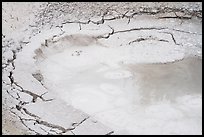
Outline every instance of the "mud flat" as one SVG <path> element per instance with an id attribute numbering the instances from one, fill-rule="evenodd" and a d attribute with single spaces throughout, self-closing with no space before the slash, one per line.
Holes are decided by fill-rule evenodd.
<path id="1" fill-rule="evenodd" d="M 3 24 L 2 41 L 2 96 L 2 118 L 3 122 L 2 129 L 3 134 L 12 134 L 69 135 L 92 134 L 110 135 L 115 134 L 202 134 L 202 13 L 202 3 L 99 3 L 55 3 L 3 3 L 3 15 L 2 20 Z M 24 13 L 15 12 L 23 7 Z"/>

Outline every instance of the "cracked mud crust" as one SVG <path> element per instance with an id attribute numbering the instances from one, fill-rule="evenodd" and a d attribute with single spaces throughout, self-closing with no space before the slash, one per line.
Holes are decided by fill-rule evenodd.
<path id="1" fill-rule="evenodd" d="M 69 135 L 92 134 L 110 135 L 115 134 L 201 134 L 201 127 L 199 121 L 203 119 L 200 114 L 200 102 L 192 99 L 196 98 L 200 99 L 200 80 L 200 68 L 202 68 L 202 33 L 201 29 L 202 25 L 202 3 L 197 2 L 175 3 L 166 2 L 144 3 L 132 3 L 124 2 L 102 3 L 98 2 L 94 3 L 56 2 L 26 3 L 10 3 L 2 2 L 2 21 L 3 25 L 2 36 L 2 128 L 2 134 L 32 135 Z M 160 124 L 153 126 L 156 113 L 158 108 L 164 106 L 159 106 L 138 110 L 137 116 L 144 118 L 142 123 L 139 118 L 132 117 L 136 113 L 132 109 L 139 108 L 136 103 L 156 105 L 164 98 L 168 100 L 164 107 L 171 101 L 169 113 L 173 115 L 169 124 L 162 126 L 169 116 L 159 119 Z M 173 85 L 177 88 L 179 95 L 174 98 L 171 91 L 162 85 L 155 87 L 158 83 L 166 84 L 169 89 Z M 137 94 L 131 92 L 136 90 L 135 82 L 141 84 L 138 90 L 138 94 L 143 90 L 141 97 L 141 101 L 134 98 Z M 189 102 L 184 99 L 189 98 L 195 102 L 185 107 Z M 196 114 L 189 113 L 188 108 L 195 110 Z M 134 103 L 132 107 L 129 111 L 128 102 Z M 185 87 L 192 77 L 194 82 Z M 121 90 L 124 90 L 131 95 L 127 97 Z M 161 82 L 160 78 L 165 76 L 169 78 Z M 183 81 L 179 87 L 174 81 L 178 82 Z M 186 76 L 180 75 L 182 71 L 186 72 Z M 152 113 L 152 119 L 147 119 L 151 117 L 146 112 Z M 192 97 L 190 90 L 195 90 Z M 106 95 L 98 91 L 108 92 Z M 186 130 L 178 127 L 186 126 Z M 147 132 L 146 128 L 151 129 L 155 129 Z M 160 93 L 155 93 L 154 87 Z M 112 100 L 112 95 L 118 97 Z M 91 85 L 91 87 L 84 86 L 84 84 Z M 162 90 L 165 90 L 169 93 L 163 93 Z M 169 66 L 163 69 L 163 65 Z M 171 77 L 170 72 L 175 73 Z M 100 98 L 92 98 L 93 95 Z M 161 115 L 166 114 L 162 110 Z M 185 92 L 179 91 L 184 88 Z M 117 109 L 122 110 L 119 114 Z M 181 102 L 178 106 L 174 104 Z M 21 8 L 24 11 L 18 12 Z M 184 115 L 190 118 L 185 119 Z M 136 78 L 141 78 L 142 82 Z M 94 85 L 99 85 L 96 89 Z M 83 91 L 88 91 L 85 95 Z M 184 118 L 179 121 L 179 117 Z M 149 65 L 150 71 L 146 65 Z M 116 88 L 114 84 L 118 84 Z M 143 116 L 140 113 L 144 112 Z M 173 123 L 178 120 L 178 123 Z M 132 89 L 131 84 L 134 85 Z"/>

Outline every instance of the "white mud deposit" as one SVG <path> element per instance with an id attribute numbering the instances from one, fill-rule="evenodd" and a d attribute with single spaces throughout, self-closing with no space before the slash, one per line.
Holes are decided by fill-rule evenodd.
<path id="1" fill-rule="evenodd" d="M 98 134 L 108 135 L 113 134 L 202 134 L 202 17 L 200 7 L 201 3 L 196 3 L 178 4 L 177 7 L 172 3 L 149 3 L 145 6 L 140 3 L 118 3 L 101 3 L 91 4 L 87 7 L 81 3 L 85 8 L 84 12 L 88 14 L 83 18 L 79 15 L 70 11 L 73 7 L 80 7 L 80 4 L 70 3 L 42 3 L 35 5 L 33 11 L 36 18 L 36 23 L 22 29 L 15 29 L 14 33 L 9 35 L 10 28 L 5 24 L 5 29 L 2 34 L 3 46 L 3 61 L 2 65 L 3 79 L 3 115 L 3 134 L 59 134 L 63 135 Z M 91 7 L 96 8 L 102 7 L 99 15 L 88 10 Z M 117 6 L 121 8 L 121 4 L 127 8 L 114 10 Z M 60 15 L 54 12 L 55 8 L 63 10 L 59 11 Z M 7 122 L 10 117 L 16 124 L 12 125 L 11 122 Z M 66 11 L 71 12 L 69 16 L 65 16 Z M 19 131 L 13 129 L 20 127 Z M 65 15 L 64 20 L 60 17 Z M 58 22 L 53 21 L 52 19 L 58 20 Z M 187 7 L 183 10 L 181 7 Z M 66 4 L 70 5 L 66 8 Z M 15 31 L 19 30 L 19 34 Z M 34 10 L 39 9 L 39 12 Z M 50 18 L 45 18 L 49 15 Z"/>

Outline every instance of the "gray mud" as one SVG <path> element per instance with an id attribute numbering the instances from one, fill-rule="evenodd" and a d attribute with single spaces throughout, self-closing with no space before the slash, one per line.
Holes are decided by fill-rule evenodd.
<path id="1" fill-rule="evenodd" d="M 141 102 L 145 104 L 149 104 L 153 101 L 159 101 L 165 99 L 172 101 L 174 101 L 177 97 L 185 95 L 200 94 L 202 93 L 202 60 L 197 58 L 189 57 L 180 61 L 164 64 L 143 64 L 131 65 L 130 68 L 132 72 L 133 72 L 136 78 L 135 84 L 139 85 L 140 86 L 139 90 L 142 97 Z"/>

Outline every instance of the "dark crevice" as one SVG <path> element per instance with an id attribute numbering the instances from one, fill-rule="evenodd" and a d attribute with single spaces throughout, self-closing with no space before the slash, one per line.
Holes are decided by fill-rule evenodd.
<path id="1" fill-rule="evenodd" d="M 175 39 L 173 34 L 169 32 L 161 32 L 164 33 L 171 35 L 171 37 L 175 45 L 180 45 L 182 44 L 178 44 Z"/>
<path id="2" fill-rule="evenodd" d="M 135 28 L 126 30 L 114 31 L 114 29 L 113 28 L 109 26 L 111 28 L 112 32 L 104 35 L 101 35 L 97 37 L 98 39 L 103 38 L 108 39 L 111 35 L 119 33 L 123 33 L 128 32 L 142 30 L 159 30 L 168 29 L 166 28 L 159 28 L 153 27 L 145 28 L 143 27 L 139 28 Z"/>
<path id="3" fill-rule="evenodd" d="M 12 113 L 19 118 L 21 123 L 30 131 L 34 132 L 36 135 L 40 135 L 41 134 L 37 132 L 26 125 L 24 121 L 36 121 L 33 119 L 26 119 L 22 118 L 17 114 L 15 112 L 11 111 L 11 113 Z"/>
<path id="4" fill-rule="evenodd" d="M 128 32 L 140 30 L 161 30 L 166 29 L 168 28 L 160 27 L 162 28 L 151 27 L 147 28 L 143 27 L 139 28 L 135 28 L 126 30 L 117 31 L 113 34 L 119 33 Z"/>
<path id="5" fill-rule="evenodd" d="M 73 123 L 71 128 L 66 129 L 64 132 L 61 133 L 66 133 L 68 131 L 74 131 L 74 129 L 75 129 L 83 123 L 88 119 L 91 118 L 89 116 L 83 119 L 83 120 L 78 123 Z M 73 132 L 72 132 L 73 134 L 75 133 Z"/>
<path id="6" fill-rule="evenodd" d="M 37 118 L 36 123 L 39 124 L 40 124 L 48 127 L 57 129 L 62 131 L 63 132 L 67 131 L 66 130 L 64 127 L 57 125 L 49 123 L 45 121 L 39 120 Z"/>
<path id="7" fill-rule="evenodd" d="M 88 119 L 91 117 L 87 117 L 85 118 L 75 126 L 75 128 L 83 123 Z"/>
<path id="8" fill-rule="evenodd" d="M 12 75 L 13 75 L 13 72 L 11 71 L 10 70 L 8 78 L 10 79 L 11 87 L 14 82 L 14 79 Z"/>
<path id="9" fill-rule="evenodd" d="M 18 97 L 14 97 L 8 90 L 5 91 L 13 98 L 17 100 L 19 100 L 19 95 Z"/>
<path id="10" fill-rule="evenodd" d="M 26 108 L 22 108 L 24 112 L 30 116 L 35 118 L 40 119 L 40 117 L 36 115 L 29 112 Z"/>
<path id="11" fill-rule="evenodd" d="M 26 102 L 20 101 L 18 105 L 16 105 L 16 109 L 20 111 L 21 109 L 24 105 L 29 104 L 29 102 Z"/>
<path id="12" fill-rule="evenodd" d="M 171 18 L 184 20 L 188 20 L 192 19 L 192 14 L 189 18 L 189 16 L 185 16 L 186 14 L 182 16 L 179 16 L 175 13 L 177 12 L 174 12 L 175 16 L 170 16 L 158 17 L 158 19 L 171 19 Z"/>
<path id="13" fill-rule="evenodd" d="M 150 36 L 151 37 L 145 38 L 139 38 L 128 43 L 128 45 L 132 44 L 132 43 L 144 41 L 149 40 L 153 40 L 165 42 L 170 42 L 167 40 L 162 39 L 154 38 Z"/>
<path id="14" fill-rule="evenodd" d="M 177 29 L 172 28 L 174 29 L 169 29 L 171 30 L 180 32 L 185 33 L 198 35 L 202 35 L 202 34 L 191 32 L 186 31 Z"/>
<path id="15" fill-rule="evenodd" d="M 107 39 L 112 35 L 114 34 L 114 29 L 108 25 L 108 26 L 112 31 L 110 33 L 103 35 L 101 35 L 95 38 L 99 39 L 103 38 Z"/>
<path id="16" fill-rule="evenodd" d="M 135 40 L 128 43 L 128 45 L 129 45 L 135 42 L 139 42 L 149 40 L 146 38 L 139 38 Z"/>
<path id="17" fill-rule="evenodd" d="M 110 133 L 104 134 L 107 135 L 111 135 L 115 132 L 113 131 L 108 132 Z"/>
<path id="18" fill-rule="evenodd" d="M 128 20 L 127 24 L 131 23 L 130 22 L 130 18 L 128 18 Z"/>
<path id="19" fill-rule="evenodd" d="M 51 101 L 54 99 L 44 99 L 42 96 L 46 93 L 41 94 L 43 95 L 38 95 L 28 90 L 23 89 L 23 87 L 16 83 L 18 82 L 15 82 L 13 76 L 12 77 L 13 73 L 14 72 L 10 71 L 9 76 L 8 76 L 10 80 L 11 84 L 12 87 L 13 84 L 21 89 L 20 91 L 19 89 L 19 91 L 27 94 L 31 96 L 32 96 L 33 100 L 32 98 L 32 102 L 34 103 L 38 100 L 36 99 L 39 98 L 43 101 Z"/>
<path id="20" fill-rule="evenodd" d="M 68 131 L 74 130 L 76 127 L 80 125 L 88 119 L 89 117 L 84 118 L 83 120 L 76 124 L 76 125 L 66 129 L 66 128 L 63 127 L 58 125 L 52 124 L 46 121 L 40 120 L 40 117 L 36 115 L 29 112 L 26 108 L 22 108 L 23 111 L 30 116 L 36 119 L 34 121 L 36 122 L 33 124 L 38 124 L 43 125 L 47 127 L 48 127 L 60 130 L 61 131 L 63 131 L 60 133 L 66 133 Z M 59 132 L 58 134 L 60 134 Z"/>
<path id="21" fill-rule="evenodd" d="M 181 17 L 177 16 L 179 17 L 175 16 L 176 17 L 172 16 L 167 16 L 163 17 L 158 17 L 158 19 L 173 19 L 171 18 L 176 19 L 188 19 L 188 20 L 192 18 L 190 17 Z"/>

